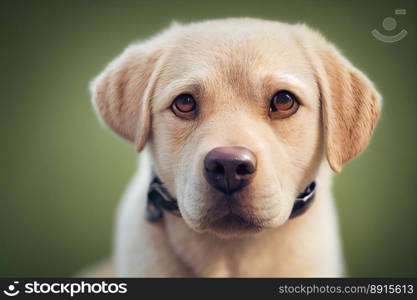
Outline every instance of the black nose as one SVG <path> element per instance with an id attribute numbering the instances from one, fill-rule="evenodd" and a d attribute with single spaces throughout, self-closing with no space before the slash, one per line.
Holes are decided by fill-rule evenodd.
<path id="1" fill-rule="evenodd" d="M 256 157 L 253 152 L 244 147 L 234 146 L 232 147 L 219 147 L 212 150 L 207 154 L 204 160 L 204 175 L 209 184 L 215 188 L 225 193 L 230 194 L 242 188 L 250 183 L 254 176 L 256 171 Z"/>

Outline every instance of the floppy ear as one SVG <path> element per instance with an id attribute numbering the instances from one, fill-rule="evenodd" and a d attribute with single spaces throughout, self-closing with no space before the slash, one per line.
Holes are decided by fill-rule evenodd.
<path id="1" fill-rule="evenodd" d="M 380 102 L 380 97 L 373 85 L 365 75 L 354 67 L 343 57 L 338 52 L 333 46 L 327 46 L 329 47 L 320 53 L 325 76 L 320 80 L 322 84 L 321 92 L 321 99 L 327 158 L 331 167 L 335 172 L 339 172 L 342 166 L 361 152 L 367 147 L 379 116 L 381 107 Z"/>
<path id="2" fill-rule="evenodd" d="M 168 32 L 164 32 L 155 38 L 144 43 L 135 44 L 128 47 L 120 56 L 116 58 L 106 67 L 104 71 L 93 80 L 90 87 L 95 108 L 105 125 L 118 135 L 135 144 L 137 151 L 141 151 L 145 145 L 150 132 L 151 124 L 151 99 L 153 94 L 153 90 L 161 68 L 165 45 L 168 39 Z"/>
<path id="3" fill-rule="evenodd" d="M 379 116 L 381 107 L 381 101 L 380 96 L 368 78 L 339 53 L 337 49 L 326 41 L 317 33 L 310 32 L 309 35 L 314 37 L 308 42 L 315 45 L 310 47 L 305 47 L 309 55 L 316 73 L 316 79 L 319 87 L 326 154 L 330 166 L 336 172 L 340 172 L 342 165 L 352 159 L 367 147 Z"/>

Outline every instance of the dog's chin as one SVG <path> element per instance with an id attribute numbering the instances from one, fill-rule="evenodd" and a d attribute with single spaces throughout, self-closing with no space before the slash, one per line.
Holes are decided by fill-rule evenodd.
<path id="1" fill-rule="evenodd" d="M 226 199 L 212 197 L 211 202 L 216 201 L 216 204 L 206 209 L 202 212 L 195 211 L 191 213 L 184 206 L 183 211 L 183 217 L 187 224 L 195 231 L 201 233 L 209 233 L 221 238 L 238 238 L 256 234 L 267 229 L 276 228 L 285 222 L 287 218 L 282 216 L 282 212 L 279 208 L 272 205 L 267 210 L 253 207 L 250 210 L 241 204 L 244 200 L 237 198 L 230 198 Z"/>
<path id="2" fill-rule="evenodd" d="M 257 233 L 262 231 L 263 227 L 261 224 L 250 221 L 239 215 L 231 212 L 217 219 L 210 223 L 207 227 L 207 231 L 216 235 L 223 238 L 235 238 Z"/>

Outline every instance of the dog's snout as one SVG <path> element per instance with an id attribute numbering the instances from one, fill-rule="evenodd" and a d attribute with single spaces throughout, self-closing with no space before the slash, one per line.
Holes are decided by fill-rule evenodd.
<path id="1" fill-rule="evenodd" d="M 256 171 L 256 158 L 255 154 L 245 147 L 234 146 L 232 147 L 219 147 L 212 150 L 207 154 L 204 160 L 204 175 L 209 184 L 215 188 L 225 193 L 230 194 L 242 188 L 250 183 L 254 176 Z"/>

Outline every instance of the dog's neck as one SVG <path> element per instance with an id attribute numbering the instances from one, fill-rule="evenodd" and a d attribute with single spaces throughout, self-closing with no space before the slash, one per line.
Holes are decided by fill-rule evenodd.
<path id="1" fill-rule="evenodd" d="M 259 233 L 232 239 L 223 239 L 208 233 L 198 233 L 194 231 L 185 223 L 183 219 L 171 214 L 166 213 L 159 223 L 162 230 L 158 231 L 162 239 L 189 272 L 186 276 L 214 277 L 219 276 L 245 277 L 260 276 L 298 276 L 302 273 L 306 276 L 314 276 L 313 271 L 322 270 L 321 274 L 333 274 L 342 272 L 341 259 L 338 238 L 337 220 L 335 216 L 333 200 L 330 194 L 331 178 L 331 172 L 327 166 L 323 166 L 319 172 L 317 178 L 320 183 L 316 191 L 315 201 L 307 212 L 301 216 L 287 221 L 284 225 L 274 229 L 267 229 Z M 319 254 L 320 250 L 327 252 L 327 261 L 322 261 L 323 253 Z M 158 224 L 150 224 L 150 226 L 158 226 Z M 335 271 L 335 266 L 341 270 Z"/>

